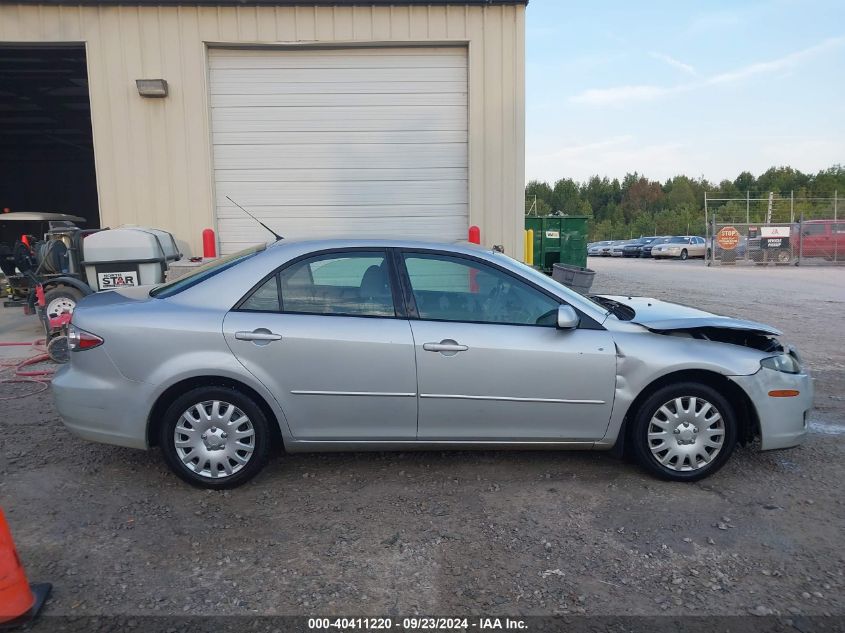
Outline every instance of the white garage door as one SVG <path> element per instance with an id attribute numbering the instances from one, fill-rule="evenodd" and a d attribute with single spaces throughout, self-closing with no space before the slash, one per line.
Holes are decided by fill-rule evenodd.
<path id="1" fill-rule="evenodd" d="M 221 250 L 224 254 L 272 238 L 227 199 L 228 195 L 284 237 L 362 236 L 396 236 L 447 241 L 465 239 L 468 225 L 467 120 L 467 57 L 465 48 L 408 48 L 299 50 L 257 49 L 246 50 L 210 49 L 210 93 L 217 224 Z"/>

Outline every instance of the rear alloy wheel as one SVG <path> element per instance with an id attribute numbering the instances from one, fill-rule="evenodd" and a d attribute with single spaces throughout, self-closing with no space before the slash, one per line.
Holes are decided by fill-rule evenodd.
<path id="1" fill-rule="evenodd" d="M 776 259 L 777 264 L 789 264 L 792 258 L 790 250 L 786 249 L 781 249 L 777 252 Z"/>
<path id="2" fill-rule="evenodd" d="M 687 260 L 688 258 L 688 251 L 685 249 L 684 248 L 681 252 L 680 257 L 681 260 Z"/>
<path id="3" fill-rule="evenodd" d="M 716 390 L 704 384 L 690 382 L 664 387 L 649 397 L 637 413 L 632 431 L 632 442 L 637 461 L 648 470 L 659 477 L 676 481 L 693 481 L 706 477 L 719 469 L 727 460 L 735 447 L 737 435 L 737 424 L 733 408 Z"/>
<path id="4" fill-rule="evenodd" d="M 258 404 L 239 391 L 228 387 L 199 387 L 176 399 L 166 411 L 160 430 L 159 443 L 163 450 L 165 460 L 177 476 L 194 485 L 214 489 L 232 488 L 241 485 L 258 473 L 267 461 L 270 443 L 270 430 L 266 418 Z"/>

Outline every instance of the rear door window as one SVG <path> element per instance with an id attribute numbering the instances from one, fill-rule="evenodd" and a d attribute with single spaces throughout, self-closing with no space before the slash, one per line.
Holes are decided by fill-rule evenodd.
<path id="1" fill-rule="evenodd" d="M 289 313 L 359 316 L 392 317 L 396 315 L 390 277 L 389 263 L 384 252 L 372 252 L 357 251 L 351 252 L 325 254 L 301 260 L 280 271 L 281 311 Z"/>

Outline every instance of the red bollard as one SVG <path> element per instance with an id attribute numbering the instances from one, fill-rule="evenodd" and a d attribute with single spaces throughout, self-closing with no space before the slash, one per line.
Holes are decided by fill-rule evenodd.
<path id="1" fill-rule="evenodd" d="M 207 228 L 202 231 L 203 251 L 203 258 L 212 258 L 216 257 L 216 243 L 214 229 Z"/>
<path id="2" fill-rule="evenodd" d="M 475 293 L 479 292 L 479 286 L 477 280 L 477 269 L 471 268 L 469 272 L 469 280 L 470 292 Z M 468 234 L 468 242 L 476 244 L 480 244 L 480 228 L 475 225 L 469 227 Z"/>
<path id="3" fill-rule="evenodd" d="M 468 236 L 468 240 L 470 243 L 479 244 L 481 243 L 480 234 L 480 228 L 475 225 L 469 227 Z"/>

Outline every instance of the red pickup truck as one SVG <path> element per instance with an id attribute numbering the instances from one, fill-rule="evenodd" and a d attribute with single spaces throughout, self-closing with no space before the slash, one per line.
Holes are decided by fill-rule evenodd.
<path id="1" fill-rule="evenodd" d="M 823 257 L 828 260 L 834 260 L 845 261 L 845 220 L 807 220 L 801 227 L 801 254 L 805 257 Z M 796 256 L 798 246 L 796 245 Z"/>

